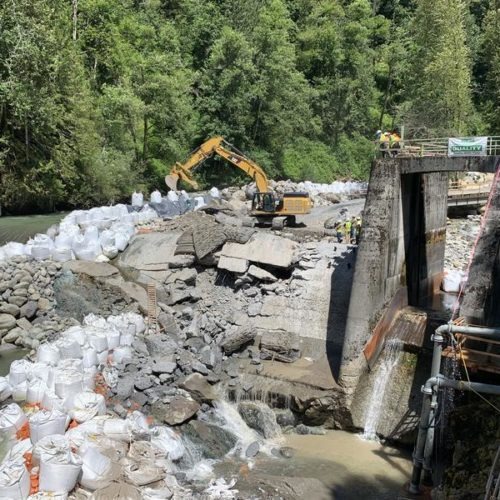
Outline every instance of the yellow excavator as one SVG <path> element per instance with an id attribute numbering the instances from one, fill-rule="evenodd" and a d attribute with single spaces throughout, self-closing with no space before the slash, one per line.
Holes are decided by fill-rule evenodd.
<path id="1" fill-rule="evenodd" d="M 280 229 L 287 225 L 295 225 L 295 215 L 302 215 L 310 213 L 312 204 L 308 193 L 296 192 L 289 193 L 279 196 L 270 190 L 267 177 L 262 168 L 244 155 L 222 137 L 214 137 L 205 142 L 191 154 L 185 163 L 177 162 L 165 179 L 166 184 L 168 188 L 175 191 L 179 180 L 184 181 L 194 189 L 198 189 L 198 185 L 192 175 L 193 171 L 207 159 L 216 154 L 243 171 L 255 181 L 257 190 L 253 196 L 251 214 L 259 223 L 270 223 L 274 229 Z"/>

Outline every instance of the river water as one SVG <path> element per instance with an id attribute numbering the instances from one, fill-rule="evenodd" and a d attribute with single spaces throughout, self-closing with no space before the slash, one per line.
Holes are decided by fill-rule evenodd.
<path id="1" fill-rule="evenodd" d="M 16 241 L 24 243 L 32 236 L 37 233 L 44 233 L 52 225 L 59 222 L 66 214 L 66 212 L 59 212 L 51 214 L 22 216 L 8 216 L 0 217 L 0 246 L 10 241 Z"/>
<path id="2" fill-rule="evenodd" d="M 410 453 L 373 441 L 364 441 L 358 435 L 342 431 L 329 431 L 324 435 L 306 435 L 288 434 L 283 436 L 281 446 L 291 447 L 293 451 L 292 459 L 276 458 L 259 454 L 252 467 L 241 467 L 231 471 L 231 463 L 224 462 L 214 469 L 226 477 L 232 473 L 238 477 L 237 489 L 244 495 L 256 494 L 261 498 L 268 498 L 270 491 L 265 485 L 292 484 L 298 496 L 293 498 L 307 498 L 311 500 L 357 500 L 361 499 L 380 500 L 392 500 L 404 494 L 404 488 L 409 479 L 411 472 Z M 300 493 L 302 487 L 305 497 Z"/>

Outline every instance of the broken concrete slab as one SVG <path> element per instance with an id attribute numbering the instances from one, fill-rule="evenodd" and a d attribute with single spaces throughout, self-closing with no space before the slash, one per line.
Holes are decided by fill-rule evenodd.
<path id="1" fill-rule="evenodd" d="M 174 256 L 177 246 L 177 241 L 182 233 L 180 232 L 153 232 L 134 236 L 129 246 L 118 258 L 118 267 L 129 267 L 141 270 L 147 270 L 151 271 L 158 270 L 164 270 L 169 267 L 170 262 L 175 262 L 179 260 L 178 256 Z"/>
<path id="2" fill-rule="evenodd" d="M 248 270 L 248 274 L 253 277 L 259 280 L 264 281 L 272 282 L 277 281 L 277 278 L 271 273 L 257 266 L 253 265 L 251 265 Z"/>
<path id="3" fill-rule="evenodd" d="M 84 274 L 91 277 L 96 278 L 103 278 L 115 275 L 119 272 L 114 266 L 108 263 L 101 263 L 88 261 L 76 260 L 71 260 L 63 264 L 63 270 L 68 270 L 74 273 L 79 274 Z"/>
<path id="4" fill-rule="evenodd" d="M 283 268 L 289 268 L 295 260 L 298 247 L 296 243 L 291 240 L 274 235 L 265 233 L 254 233 L 247 243 L 243 244 L 229 242 L 224 245 L 221 251 L 221 257 L 229 257 L 235 259 L 240 259 L 247 260 L 251 262 L 261 263 Z"/>
<path id="5" fill-rule="evenodd" d="M 147 294 L 146 290 L 140 286 L 132 282 L 126 281 L 120 277 L 106 278 L 105 283 L 111 287 L 116 289 L 126 300 L 130 301 L 134 301 L 138 303 L 140 309 L 143 314 L 147 314 L 148 309 L 147 307 L 148 303 Z"/>
<path id="6" fill-rule="evenodd" d="M 223 269 L 235 273 L 244 273 L 247 271 L 249 264 L 248 260 L 244 259 L 229 257 L 221 255 L 217 266 L 219 269 Z"/>

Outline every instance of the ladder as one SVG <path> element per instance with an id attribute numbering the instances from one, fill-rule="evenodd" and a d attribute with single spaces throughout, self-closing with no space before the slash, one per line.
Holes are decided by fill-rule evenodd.
<path id="1" fill-rule="evenodd" d="M 157 305 L 156 286 L 152 283 L 148 283 L 147 288 L 147 325 L 149 333 L 158 333 L 157 310 Z"/>

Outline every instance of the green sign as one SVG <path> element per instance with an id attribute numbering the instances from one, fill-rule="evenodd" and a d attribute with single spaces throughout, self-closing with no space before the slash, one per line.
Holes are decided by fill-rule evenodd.
<path id="1" fill-rule="evenodd" d="M 448 156 L 483 156 L 487 155 L 487 137 L 469 137 L 465 138 L 448 138 Z"/>

